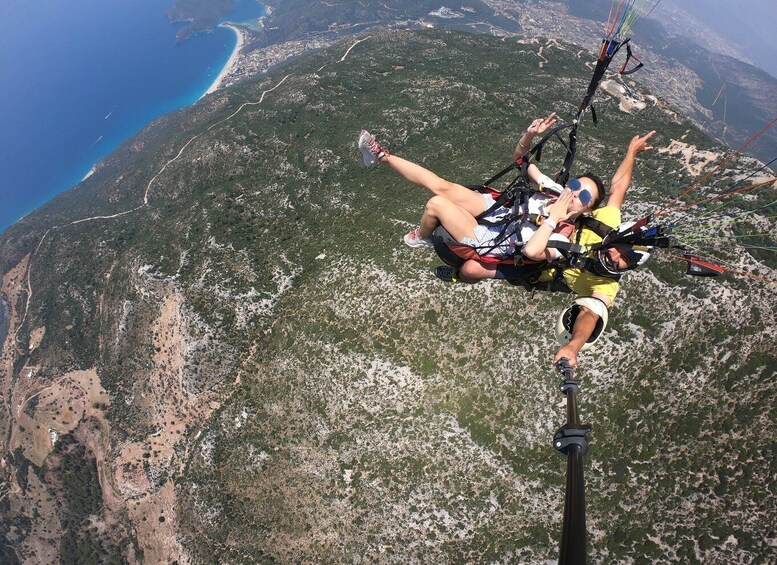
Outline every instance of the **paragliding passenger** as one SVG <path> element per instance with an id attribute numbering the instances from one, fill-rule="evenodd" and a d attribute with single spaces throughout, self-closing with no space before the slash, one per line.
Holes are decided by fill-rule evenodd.
<path id="1" fill-rule="evenodd" d="M 409 181 L 431 191 L 434 195 L 426 204 L 419 226 L 404 236 L 406 245 L 418 248 L 433 248 L 432 234 L 440 224 L 455 241 L 482 251 L 478 257 L 513 258 L 521 247 L 526 259 L 551 261 L 561 256 L 556 249 L 534 246 L 528 252 L 524 245 L 538 229 L 537 216 L 548 217 L 549 206 L 564 189 L 545 175 L 533 164 L 528 167 L 528 177 L 539 189 L 525 205 L 527 211 L 508 225 L 500 225 L 498 221 L 512 212 L 512 207 L 503 206 L 492 209 L 496 199 L 490 194 L 476 192 L 462 185 L 443 179 L 431 171 L 398 156 L 392 155 L 364 130 L 358 141 L 365 165 L 385 164 Z M 596 208 L 602 198 L 604 189 L 600 179 L 591 173 L 570 181 L 567 193 L 562 200 L 566 206 L 562 211 L 560 205 L 556 207 L 556 214 L 563 217 L 551 231 L 552 238 L 557 241 L 568 241 L 574 229 L 574 224 L 565 220 L 573 219 Z M 502 278 L 494 263 L 484 263 L 473 260 L 466 262 L 454 277 L 462 282 L 473 283 L 486 278 Z M 534 120 L 520 138 L 514 156 L 517 161 L 526 154 L 534 137 L 541 135 L 555 124 L 556 118 L 554 113 L 545 118 Z M 441 268 L 436 273 L 440 278 L 451 280 L 451 272 Z"/>
<path id="2" fill-rule="evenodd" d="M 564 267 L 560 274 L 568 288 L 580 296 L 561 316 L 557 325 L 557 336 L 560 342 L 565 342 L 554 357 L 554 363 L 565 357 L 569 359 L 572 365 L 576 367 L 578 352 L 592 345 L 601 334 L 607 322 L 607 310 L 612 303 L 619 289 L 618 279 L 621 274 L 642 264 L 649 254 L 627 245 L 614 244 L 600 249 L 581 267 Z M 613 176 L 610 190 L 605 206 L 594 211 L 592 217 L 611 229 L 611 233 L 615 233 L 621 224 L 621 207 L 631 182 L 635 161 L 638 154 L 653 147 L 647 144 L 656 131 L 652 131 L 644 136 L 634 135 L 621 163 Z M 601 243 L 606 238 L 585 224 L 574 240 L 586 249 Z M 531 244 L 539 246 L 547 243 L 550 234 L 540 226 Z M 552 279 L 556 274 L 552 267 L 540 274 L 539 282 Z M 563 219 L 563 215 L 556 214 L 558 218 Z"/>

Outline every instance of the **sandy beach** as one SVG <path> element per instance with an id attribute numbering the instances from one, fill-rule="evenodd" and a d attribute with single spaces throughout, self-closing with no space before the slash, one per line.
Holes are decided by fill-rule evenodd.
<path id="1" fill-rule="evenodd" d="M 244 33 L 237 27 L 228 23 L 222 23 L 218 26 L 231 29 L 237 35 L 237 42 L 228 61 L 220 73 L 208 89 L 203 95 L 203 97 L 219 89 L 224 79 L 234 66 L 238 59 L 245 42 Z"/>
<path id="2" fill-rule="evenodd" d="M 244 33 L 237 27 L 228 23 L 223 23 L 219 26 L 231 29 L 237 37 L 237 42 L 226 64 L 209 88 L 200 98 L 201 99 L 207 95 L 219 89 L 224 79 L 235 65 L 240 55 L 242 49 L 245 43 Z M 96 172 L 97 163 L 95 163 L 86 175 L 79 182 L 85 181 Z M 102 135 L 93 145 L 93 146 L 102 139 Z M 110 113 L 104 118 L 107 119 L 110 115 Z"/>
<path id="3" fill-rule="evenodd" d="M 97 164 L 93 165 L 87 174 L 82 178 L 80 182 L 82 182 L 89 178 L 91 176 L 96 172 L 96 165 Z"/>

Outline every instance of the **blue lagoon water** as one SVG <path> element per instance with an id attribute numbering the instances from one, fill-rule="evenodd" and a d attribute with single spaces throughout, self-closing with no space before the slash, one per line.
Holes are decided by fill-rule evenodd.
<path id="1" fill-rule="evenodd" d="M 266 13 L 266 7 L 256 0 L 236 0 L 235 9 L 220 21 L 236 23 L 257 31 L 261 28 L 259 18 L 263 17 Z"/>
<path id="2" fill-rule="evenodd" d="M 3 86 L 0 90 L 0 231 L 59 193 L 79 183 L 95 163 L 151 121 L 167 113 L 194 103 L 204 94 L 226 64 L 237 42 L 233 31 L 218 27 L 211 33 L 201 33 L 176 46 L 175 34 L 182 24 L 171 25 L 164 14 L 173 0 L 72 0 L 64 3 L 47 0 L 3 0 L 0 4 L 0 69 Z M 265 13 L 258 2 L 239 0 L 238 5 L 250 18 Z"/>

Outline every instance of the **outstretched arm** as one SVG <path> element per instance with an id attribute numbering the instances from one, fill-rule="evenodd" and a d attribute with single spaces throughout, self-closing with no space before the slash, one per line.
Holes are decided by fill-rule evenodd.
<path id="1" fill-rule="evenodd" d="M 562 358 L 567 358 L 573 367 L 577 367 L 578 363 L 577 356 L 580 350 L 594 332 L 599 316 L 586 307 L 582 307 L 580 312 L 575 320 L 572 332 L 572 337 L 569 343 L 561 347 L 554 357 L 553 362 L 555 364 Z"/>
<path id="2" fill-rule="evenodd" d="M 611 185 L 610 194 L 606 205 L 618 208 L 622 206 L 627 191 L 631 183 L 634 166 L 637 154 L 644 151 L 653 149 L 648 144 L 649 139 L 656 133 L 652 131 L 646 135 L 641 137 L 637 135 L 632 138 L 624 158 L 613 177 Z"/>
<path id="3" fill-rule="evenodd" d="M 573 368 L 578 366 L 577 356 L 582 348 L 593 334 L 600 319 L 600 315 L 586 306 L 582 306 L 575 320 L 572 330 L 572 336 L 570 341 L 559 349 L 555 355 L 553 361 L 554 365 L 562 358 L 568 358 Z M 594 291 L 591 297 L 600 301 L 608 308 L 611 303 L 611 299 L 607 295 Z"/>

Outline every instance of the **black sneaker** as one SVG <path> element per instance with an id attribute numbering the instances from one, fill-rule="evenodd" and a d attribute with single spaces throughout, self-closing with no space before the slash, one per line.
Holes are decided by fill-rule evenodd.
<path id="1" fill-rule="evenodd" d="M 459 282 L 459 270 L 446 265 L 435 267 L 434 273 L 437 278 L 443 281 L 448 282 Z"/>

